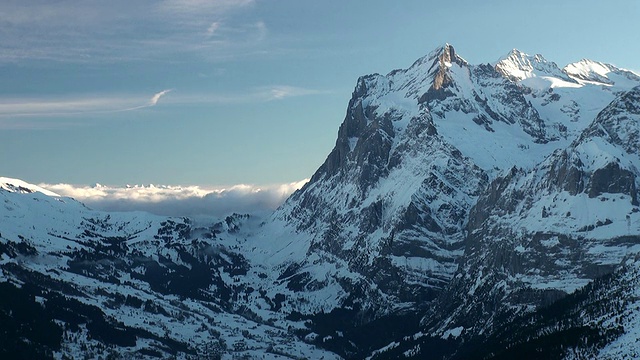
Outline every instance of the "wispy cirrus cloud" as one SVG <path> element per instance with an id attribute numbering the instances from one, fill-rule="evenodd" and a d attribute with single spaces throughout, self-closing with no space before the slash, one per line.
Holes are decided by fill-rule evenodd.
<path id="1" fill-rule="evenodd" d="M 300 181 L 290 183 L 264 186 L 248 185 L 244 184 L 225 187 L 218 187 L 210 188 L 198 186 L 167 186 L 155 185 L 116 187 L 100 185 L 90 186 L 78 186 L 67 184 L 42 184 L 38 186 L 63 196 L 68 196 L 76 199 L 97 210 L 114 211 L 144 211 L 160 215 L 171 216 L 196 216 L 200 215 L 223 216 L 233 213 L 264 213 L 274 210 L 284 202 L 288 196 L 308 182 L 308 178 Z"/>
<path id="2" fill-rule="evenodd" d="M 257 31 L 257 39 L 258 41 L 262 41 L 267 37 L 268 31 L 266 24 L 262 21 L 257 21 L 254 25 Z"/>
<path id="3" fill-rule="evenodd" d="M 154 106 L 157 104 L 161 97 L 162 97 L 171 91 L 171 89 L 167 89 L 169 90 L 164 90 L 153 95 L 148 104 L 148 106 Z"/>
<path id="4" fill-rule="evenodd" d="M 262 94 L 269 100 L 279 100 L 287 98 L 294 97 L 325 94 L 329 93 L 329 91 L 313 89 L 311 89 L 300 87 L 284 85 L 275 85 L 277 86 L 266 87 L 262 88 Z"/>
<path id="5" fill-rule="evenodd" d="M 214 93 L 186 93 L 176 94 L 166 101 L 169 103 L 176 104 L 237 104 L 279 101 L 297 97 L 330 94 L 331 90 L 324 90 L 285 85 L 274 85 L 272 86 L 265 86 L 257 87 L 240 92 Z"/>
<path id="6" fill-rule="evenodd" d="M 254 88 L 239 92 L 219 93 L 203 93 L 175 92 L 171 88 L 156 93 L 151 96 L 123 94 L 86 97 L 73 97 L 57 98 L 53 97 L 0 99 L 0 130 L 41 130 L 81 126 L 84 122 L 74 122 L 73 119 L 81 116 L 125 113 L 155 107 L 162 103 L 166 106 L 192 105 L 197 104 L 203 105 L 212 104 L 220 105 L 233 104 L 244 104 L 277 101 L 281 101 L 291 98 L 316 95 L 330 94 L 331 91 L 284 85 L 274 85 Z M 65 121 L 29 121 L 28 118 L 59 118 L 63 116 L 69 118 Z"/>
<path id="7" fill-rule="evenodd" d="M 194 13 L 198 14 L 207 13 L 223 13 L 231 10 L 245 7 L 254 4 L 256 0 L 164 0 L 159 3 L 159 8 L 164 11 L 175 14 L 176 13 Z"/>
<path id="8" fill-rule="evenodd" d="M 209 37 L 214 35 L 221 25 L 221 23 L 217 21 L 215 21 L 210 24 L 206 32 Z"/>
<path id="9" fill-rule="evenodd" d="M 211 59 L 232 57 L 237 53 L 245 53 L 243 49 L 254 47 L 266 37 L 266 26 L 262 21 L 248 20 L 234 15 L 250 8 L 255 0 L 165 0 L 160 2 L 149 0 L 134 1 L 116 0 L 105 2 L 81 2 L 72 0 L 50 1 L 39 0 L 27 1 L 7 0 L 0 2 L 0 61 L 41 60 L 71 62 L 115 62 L 119 61 L 175 59 L 177 55 L 188 53 Z M 212 41 L 213 34 L 217 38 Z"/>
<path id="10" fill-rule="evenodd" d="M 41 116 L 82 115 L 131 111 L 156 106 L 162 97 L 172 90 L 168 89 L 159 92 L 150 97 L 146 98 L 140 95 L 134 96 L 129 95 L 111 96 L 102 96 L 52 99 L 48 98 L 12 99 L 0 99 L 0 118 Z"/>

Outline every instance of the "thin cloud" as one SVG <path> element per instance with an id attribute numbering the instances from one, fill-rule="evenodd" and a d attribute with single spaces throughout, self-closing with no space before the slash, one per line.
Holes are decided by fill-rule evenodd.
<path id="1" fill-rule="evenodd" d="M 155 106 L 158 102 L 161 97 L 165 95 L 171 91 L 171 89 L 167 89 L 169 90 L 164 90 L 155 94 L 154 94 L 149 103 L 149 106 Z"/>
<path id="2" fill-rule="evenodd" d="M 220 22 L 215 21 L 217 22 L 212 22 L 207 29 L 207 34 L 209 37 L 213 36 L 220 27 Z"/>
<path id="3" fill-rule="evenodd" d="M 0 99 L 0 130 L 41 130 L 80 126 L 84 122 L 73 122 L 74 116 L 124 113 L 158 106 L 160 103 L 172 106 L 178 105 L 207 104 L 242 104 L 275 101 L 281 101 L 295 97 L 329 94 L 331 91 L 284 85 L 258 87 L 237 93 L 173 93 L 173 89 L 167 89 L 156 93 L 149 97 L 139 95 L 133 96 L 125 94 L 76 98 L 54 98 Z M 68 115 L 70 118 L 63 122 L 41 121 L 28 121 L 29 118 L 54 118 Z"/>
<path id="4" fill-rule="evenodd" d="M 328 93 L 327 91 L 284 85 L 278 85 L 274 86 L 263 88 L 264 94 L 268 100 L 279 100 L 292 97 L 297 97 L 302 96 L 324 94 Z"/>
<path id="5" fill-rule="evenodd" d="M 245 185 L 244 184 L 221 188 L 208 188 L 197 186 L 163 186 L 157 185 L 114 187 L 97 184 L 93 186 L 76 186 L 68 184 L 40 184 L 39 186 L 60 195 L 74 198 L 97 210 L 112 211 L 144 211 L 165 216 L 198 216 L 202 215 L 217 216 L 224 216 L 234 213 L 249 213 L 253 214 L 270 212 L 282 204 L 290 194 L 304 185 L 308 179 L 296 182 L 266 186 Z"/>
<path id="6" fill-rule="evenodd" d="M 255 27 L 257 31 L 257 40 L 261 42 L 262 41 L 267 37 L 268 30 L 266 24 L 262 21 L 260 21 L 255 23 Z"/>
<path id="7" fill-rule="evenodd" d="M 172 90 L 168 89 L 155 94 L 146 102 L 142 96 L 114 96 L 92 97 L 57 99 L 10 99 L 0 100 L 0 118 L 44 116 L 82 115 L 131 111 L 156 106 L 161 98 Z"/>
<path id="8" fill-rule="evenodd" d="M 172 13 L 179 13 L 200 14 L 205 13 L 212 14 L 224 12 L 248 6 L 254 4 L 255 0 L 165 0 L 159 3 L 159 9 Z"/>
<path id="9" fill-rule="evenodd" d="M 250 8 L 255 0 L 166 0 L 158 2 L 149 0 L 132 1 L 116 0 L 105 2 L 49 1 L 27 2 L 9 0 L 0 2 L 0 23 L 6 24 L 0 30 L 0 62 L 15 62 L 27 59 L 81 63 L 112 62 L 144 60 L 160 61 L 165 60 L 174 61 L 177 55 L 192 53 L 207 59 L 225 59 L 242 56 L 266 35 L 264 23 L 245 20 L 235 14 Z M 220 31 L 223 19 L 225 23 L 224 31 Z"/>
<path id="10" fill-rule="evenodd" d="M 284 85 L 258 87 L 241 92 L 227 93 L 186 93 L 176 94 L 167 99 L 165 103 L 176 104 L 238 104 L 277 101 L 295 97 L 321 95 L 330 94 L 332 91 Z"/>

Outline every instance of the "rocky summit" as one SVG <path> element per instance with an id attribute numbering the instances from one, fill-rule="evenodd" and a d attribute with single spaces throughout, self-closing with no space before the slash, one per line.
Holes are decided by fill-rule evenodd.
<path id="1" fill-rule="evenodd" d="M 333 150 L 308 183 L 267 218 L 235 214 L 222 219 L 167 218 L 143 213 L 111 213 L 94 211 L 77 202 L 16 179 L 0 178 L 0 285 L 4 294 L 0 303 L 0 352 L 3 358 L 138 358 L 425 359 L 594 358 L 605 359 L 636 358 L 639 354 L 640 208 L 638 198 L 640 167 L 640 75 L 590 59 L 561 67 L 539 55 L 528 55 L 515 49 L 492 64 L 471 65 L 447 43 L 405 69 L 358 78 Z"/>

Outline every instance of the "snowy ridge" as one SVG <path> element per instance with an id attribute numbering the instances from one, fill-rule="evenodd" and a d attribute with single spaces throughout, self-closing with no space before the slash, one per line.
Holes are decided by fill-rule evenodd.
<path id="1" fill-rule="evenodd" d="M 10 192 L 29 193 L 39 192 L 47 196 L 55 197 L 59 197 L 61 196 L 53 192 L 37 186 L 18 179 L 7 178 L 5 177 L 0 177 L 0 189 L 5 190 Z"/>
<path id="2" fill-rule="evenodd" d="M 541 54 L 529 55 L 524 53 L 514 48 L 510 53 L 502 58 L 494 65 L 495 69 L 506 77 L 513 81 L 520 81 L 534 77 L 549 77 L 561 79 L 571 82 L 572 80 L 553 62 L 548 61 Z"/>
<path id="3" fill-rule="evenodd" d="M 584 83 L 591 83 L 611 86 L 614 85 L 628 87 L 636 86 L 638 81 L 640 80 L 640 76 L 628 70 L 619 68 L 612 65 L 586 59 L 584 59 L 575 63 L 569 64 L 562 70 L 573 78 Z"/>

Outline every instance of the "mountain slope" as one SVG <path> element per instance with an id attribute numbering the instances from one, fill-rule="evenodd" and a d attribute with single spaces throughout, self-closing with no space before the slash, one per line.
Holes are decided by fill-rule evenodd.
<path id="1" fill-rule="evenodd" d="M 595 278 L 612 271 L 627 255 L 640 250 L 640 230 L 637 226 L 640 221 L 636 188 L 638 173 L 637 136 L 639 125 L 640 87 L 622 95 L 602 111 L 591 125 L 566 149 L 557 151 L 532 170 L 513 169 L 505 176 L 494 181 L 485 195 L 481 196 L 470 215 L 465 256 L 457 275 L 437 312 L 448 315 L 442 329 L 461 326 L 476 334 L 490 333 L 503 324 L 494 321 L 505 312 L 526 310 L 554 300 L 585 285 Z"/>
<path id="2" fill-rule="evenodd" d="M 0 196 L 0 283 L 5 296 L 0 305 L 1 327 L 0 353 L 9 358 L 34 356 L 38 358 L 63 357 L 77 358 L 109 355 L 118 358 L 176 357 L 181 358 L 236 356 L 256 357 L 268 353 L 272 357 L 292 358 L 306 356 L 332 358 L 337 356 L 296 339 L 291 331 L 304 326 L 300 322 L 288 321 L 274 310 L 278 305 L 255 284 L 253 289 L 236 285 L 238 277 L 258 276 L 244 257 L 231 249 L 229 236 L 246 217 L 230 217 L 220 222 L 201 226 L 188 219 L 167 218 L 141 213 L 107 213 L 90 210 L 74 200 L 31 191 L 39 189 L 23 182 L 3 178 Z M 254 299 L 251 308 L 244 307 L 236 300 L 240 297 L 259 299 L 266 308 L 260 312 L 260 302 Z M 263 318 L 255 312 L 274 314 L 271 318 Z"/>
<path id="3" fill-rule="evenodd" d="M 515 51 L 494 65 L 471 66 L 456 53 L 452 46 L 446 45 L 419 60 L 406 70 L 396 70 L 385 76 L 371 75 L 359 79 L 338 134 L 335 148 L 305 187 L 294 194 L 274 216 L 300 236 L 300 258 L 315 252 L 327 253 L 346 262 L 353 272 L 375 279 L 377 288 L 401 301 L 432 299 L 451 278 L 457 268 L 456 261 L 461 256 L 468 215 L 478 196 L 495 177 L 514 166 L 530 170 L 544 157 L 570 144 L 594 119 L 596 111 L 578 104 L 596 97 L 603 107 L 615 97 L 608 89 L 580 82 L 540 56 L 532 57 Z M 398 277 L 407 279 L 403 286 L 398 287 Z"/>
<path id="4" fill-rule="evenodd" d="M 636 180 L 631 151 L 622 151 L 626 144 L 633 144 L 635 122 L 619 123 L 613 118 L 633 115 L 634 84 L 639 84 L 632 74 L 616 70 L 609 74 L 612 79 L 623 75 L 628 81 L 611 81 L 606 84 L 587 81 L 539 56 L 529 56 L 516 50 L 493 65 L 471 66 L 448 45 L 415 62 L 409 69 L 359 79 L 334 149 L 306 187 L 295 193 L 274 216 L 298 234 L 301 260 L 307 267 L 326 266 L 326 261 L 311 265 L 303 257 L 324 252 L 367 280 L 367 286 L 377 289 L 405 307 L 423 309 L 436 306 L 437 311 L 423 311 L 427 330 L 437 337 L 466 328 L 470 338 L 492 332 L 504 322 L 494 323 L 494 318 L 506 319 L 555 301 L 614 269 L 634 245 L 628 224 L 636 221 Z M 590 166 L 578 170 L 588 187 L 570 189 L 577 170 L 568 165 L 579 153 Z M 593 135 L 594 130 L 605 125 L 610 137 Z M 386 305 L 376 316 L 395 313 L 393 305 Z M 365 306 L 370 293 L 358 294 Z M 626 158 L 620 166 L 610 159 Z"/>

